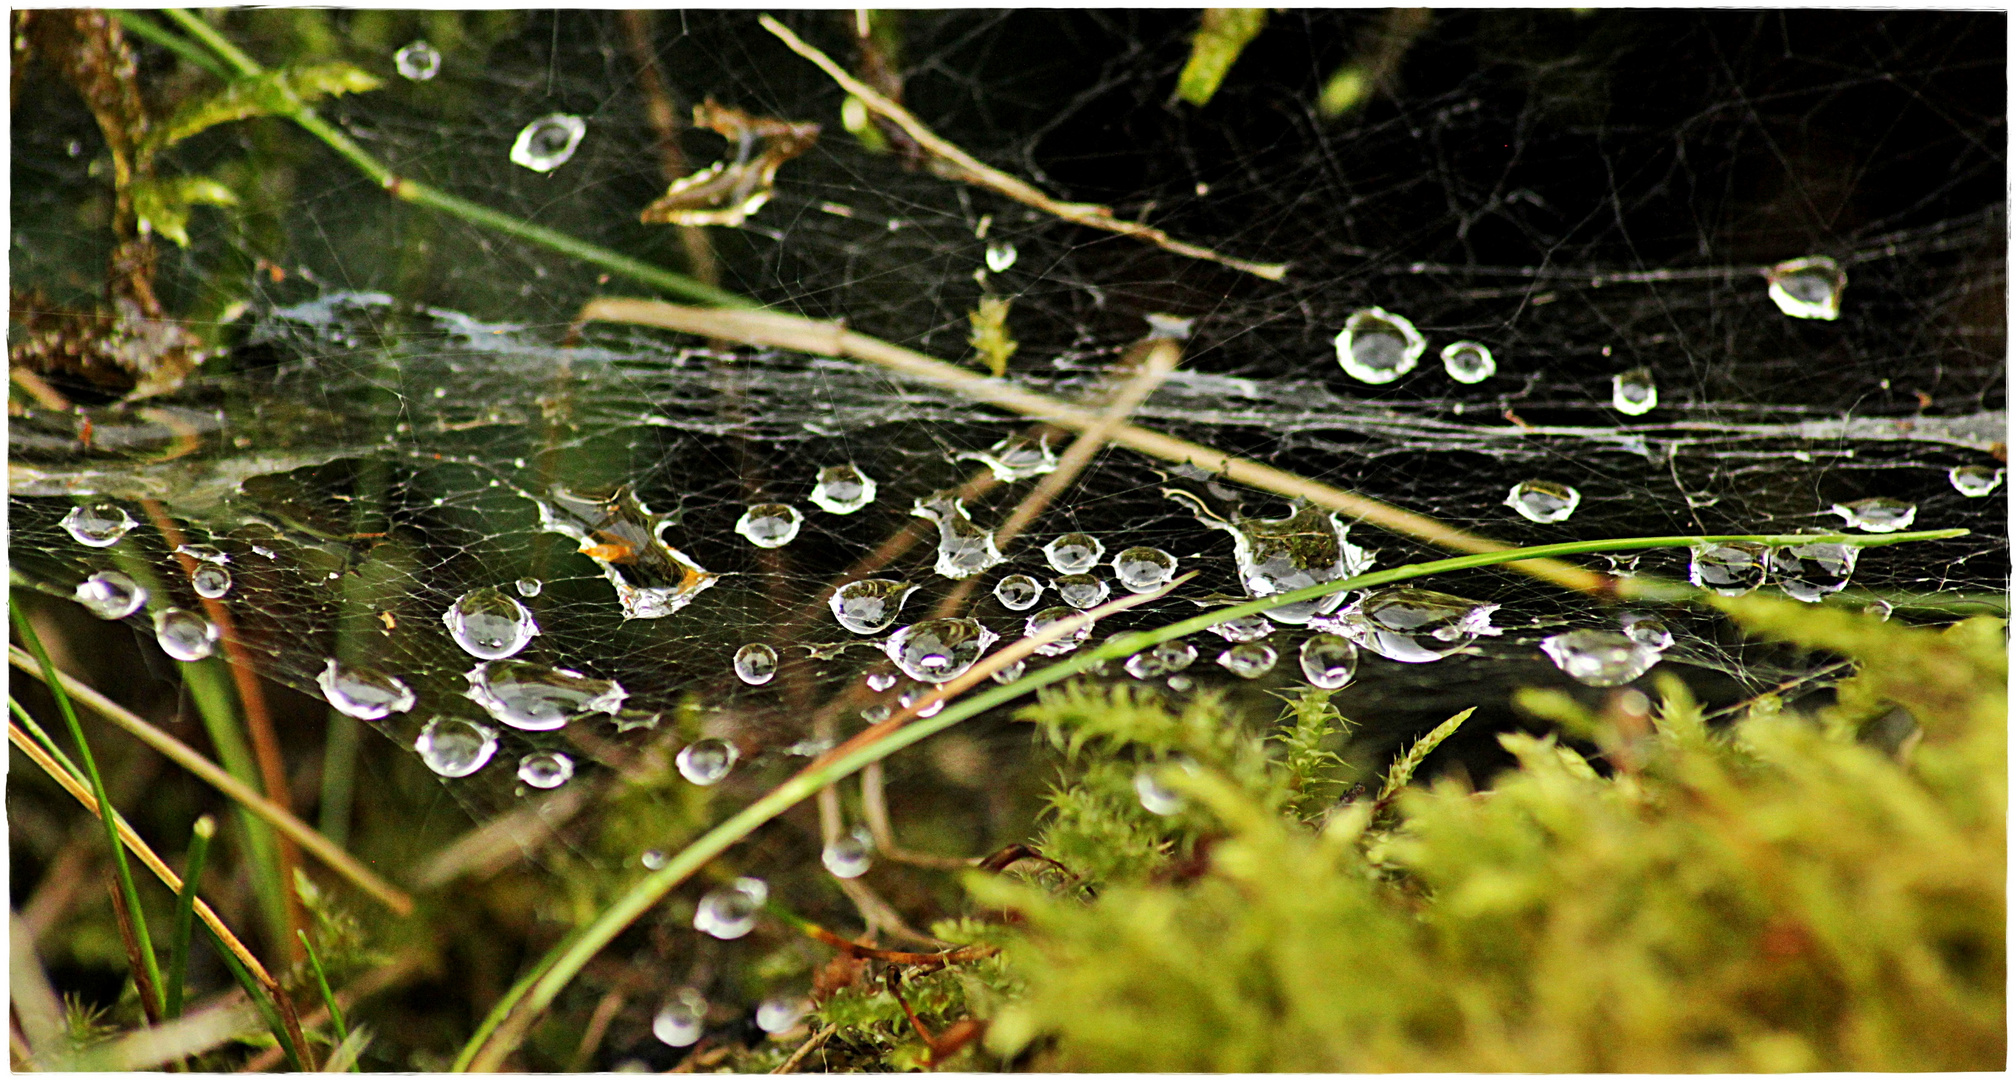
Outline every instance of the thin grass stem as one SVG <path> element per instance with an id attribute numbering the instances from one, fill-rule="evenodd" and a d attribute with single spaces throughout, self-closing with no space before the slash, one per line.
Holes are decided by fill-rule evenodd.
<path id="1" fill-rule="evenodd" d="M 349 1029 L 343 1012 L 328 981 L 324 967 L 315 948 L 306 931 L 297 932 L 329 1017 L 336 1039 L 340 1042 L 349 1037 Z"/>
<path id="2" fill-rule="evenodd" d="M 168 981 L 165 996 L 165 1015 L 172 1019 L 182 1016 L 184 990 L 190 954 L 190 944 L 196 898 L 210 843 L 216 831 L 215 819 L 206 813 L 195 822 L 186 861 L 182 886 L 178 892 L 168 969 Z"/>

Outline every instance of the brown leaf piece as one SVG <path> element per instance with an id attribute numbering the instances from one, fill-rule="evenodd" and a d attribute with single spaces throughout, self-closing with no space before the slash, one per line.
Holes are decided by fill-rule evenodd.
<path id="1" fill-rule="evenodd" d="M 734 108 L 720 105 L 710 98 L 694 108 L 694 125 L 718 132 L 737 145 L 733 162 L 720 161 L 672 183 L 666 193 L 643 210 L 639 220 L 654 224 L 738 226 L 770 200 L 777 171 L 784 163 L 810 149 L 820 135 L 820 125 L 753 116 Z M 760 140 L 762 150 L 751 155 Z"/>

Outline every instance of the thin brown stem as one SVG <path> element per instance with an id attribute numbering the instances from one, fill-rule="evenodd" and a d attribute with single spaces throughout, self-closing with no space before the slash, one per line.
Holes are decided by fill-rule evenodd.
<path id="1" fill-rule="evenodd" d="M 838 1029 L 838 1025 L 828 1025 L 809 1038 L 795 1050 L 787 1060 L 771 1071 L 772 1075 L 793 1073 L 804 1059 L 821 1046 L 825 1044 Z"/>
<path id="2" fill-rule="evenodd" d="M 680 120 L 652 44 L 653 10 L 628 9 L 621 13 L 629 50 L 638 70 L 638 85 L 644 99 L 646 114 L 655 134 L 661 174 L 668 185 L 688 175 L 691 170 L 679 143 Z M 689 273 L 709 286 L 719 286 L 719 264 L 703 227 L 677 225 L 678 235 L 687 257 Z"/>
<path id="3" fill-rule="evenodd" d="M 129 960 L 129 966 L 147 1025 L 159 1025 L 162 1020 L 159 990 L 149 975 L 134 928 L 132 915 L 116 878 L 107 872 L 103 879 L 111 898 L 118 933 Z"/>

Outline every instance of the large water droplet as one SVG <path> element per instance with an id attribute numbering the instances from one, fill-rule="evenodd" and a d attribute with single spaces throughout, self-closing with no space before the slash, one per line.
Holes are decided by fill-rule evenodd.
<path id="1" fill-rule="evenodd" d="M 1612 407 L 1625 415 L 1636 416 L 1646 414 L 1658 405 L 1658 389 L 1649 368 L 1639 367 L 1613 376 Z"/>
<path id="2" fill-rule="evenodd" d="M 1111 591 L 1105 580 L 1089 574 L 1068 574 L 1053 580 L 1052 585 L 1061 600 L 1071 606 L 1082 610 L 1096 606 L 1106 600 Z"/>
<path id="3" fill-rule="evenodd" d="M 740 756 L 733 744 L 718 738 L 703 738 L 684 747 L 677 756 L 675 763 L 683 778 L 698 786 L 712 786 L 727 776 Z"/>
<path id="4" fill-rule="evenodd" d="M 821 858 L 826 869 L 837 878 L 850 879 L 859 877 L 869 869 L 872 862 L 871 847 L 867 837 L 858 830 L 842 836 L 824 846 Z"/>
<path id="5" fill-rule="evenodd" d="M 408 712 L 417 700 L 415 694 L 398 678 L 370 668 L 344 665 L 333 659 L 329 659 L 323 672 L 318 675 L 317 682 L 329 704 L 340 712 L 361 720 L 371 721 L 381 719 L 395 712 Z"/>
<path id="6" fill-rule="evenodd" d="M 994 590 L 994 596 L 1004 606 L 1013 611 L 1023 611 L 1031 607 L 1039 600 L 1043 590 L 1043 584 L 1028 575 L 1015 574 L 1001 578 Z"/>
<path id="7" fill-rule="evenodd" d="M 714 889 L 703 896 L 694 915 L 694 927 L 718 939 L 731 940 L 744 936 L 754 928 L 757 916 L 768 896 L 768 886 L 758 878 L 742 877 L 731 884 Z"/>
<path id="8" fill-rule="evenodd" d="M 1224 669 L 1241 678 L 1248 679 L 1260 678 L 1270 672 L 1278 661 L 1278 655 L 1272 647 L 1262 642 L 1245 642 L 1233 646 L 1220 653 L 1215 661 Z"/>
<path id="9" fill-rule="evenodd" d="M 1468 341 L 1458 341 L 1445 347 L 1440 354 L 1447 374 L 1455 381 L 1467 384 L 1479 383 L 1495 374 L 1496 369 L 1495 358 L 1485 345 Z"/>
<path id="10" fill-rule="evenodd" d="M 550 490 L 551 502 L 535 500 L 543 530 L 567 536 L 578 543 L 580 552 L 595 562 L 615 589 L 627 619 L 656 619 L 680 610 L 720 579 L 662 540 L 662 531 L 671 525 L 671 515 L 653 514 L 626 485 L 608 498 L 586 498 L 557 485 Z"/>
<path id="11" fill-rule="evenodd" d="M 962 675 L 998 639 L 997 635 L 972 619 L 960 617 L 925 620 L 898 631 L 884 644 L 885 653 L 906 675 L 921 682 L 943 683 Z"/>
<path id="12" fill-rule="evenodd" d="M 872 503 L 877 495 L 877 483 L 851 463 L 823 468 L 809 497 L 814 504 L 827 512 L 840 515 L 852 514 Z"/>
<path id="13" fill-rule="evenodd" d="M 516 772 L 519 780 L 531 787 L 541 789 L 557 788 L 572 778 L 574 771 L 573 760 L 567 755 L 557 751 L 538 751 L 521 758 Z"/>
<path id="14" fill-rule="evenodd" d="M 1137 679 L 1152 679 L 1186 670 L 1194 661 L 1197 654 L 1195 646 L 1181 640 L 1163 642 L 1130 656 L 1123 666 L 1128 674 Z"/>
<path id="15" fill-rule="evenodd" d="M 1772 548 L 1768 556 L 1770 573 L 1786 595 L 1803 602 L 1814 603 L 1846 587 L 1854 571 L 1858 556 L 1857 548 L 1837 543 L 1815 544 Z"/>
<path id="16" fill-rule="evenodd" d="M 1742 595 L 1755 589 L 1763 583 L 1766 571 L 1765 553 L 1762 546 L 1753 544 L 1699 544 L 1691 549 L 1689 579 L 1692 584 L 1729 596 Z"/>
<path id="17" fill-rule="evenodd" d="M 441 62 L 441 55 L 425 40 L 416 40 L 399 49 L 394 55 L 395 68 L 402 77 L 414 81 L 430 81 L 438 72 Z"/>
<path id="18" fill-rule="evenodd" d="M 615 681 L 588 677 L 572 670 L 552 668 L 526 661 L 506 659 L 484 662 L 464 674 L 470 686 L 467 696 L 483 707 L 495 720 L 515 728 L 531 731 L 554 730 L 590 713 L 616 714 L 628 693 Z"/>
<path id="19" fill-rule="evenodd" d="M 1620 622 L 1623 633 L 1634 640 L 1653 649 L 1663 651 L 1671 647 L 1675 639 L 1673 633 L 1664 621 L 1655 615 L 1640 613 L 1627 613 L 1621 617 Z"/>
<path id="20" fill-rule="evenodd" d="M 135 521 L 119 506 L 110 502 L 76 506 L 65 515 L 60 524 L 78 543 L 97 548 L 110 547 L 135 527 Z"/>
<path id="21" fill-rule="evenodd" d="M 983 451 L 968 451 L 956 455 L 956 459 L 978 460 L 988 466 L 997 480 L 1008 484 L 1054 471 L 1057 466 L 1057 459 L 1046 436 L 1033 441 L 1021 436 L 1011 436 L 1000 441 Z"/>
<path id="22" fill-rule="evenodd" d="M 1779 263 L 1767 272 L 1768 294 L 1782 313 L 1795 318 L 1833 320 L 1839 318 L 1841 297 L 1846 284 L 1846 274 L 1834 259 L 1824 256 L 1814 256 Z"/>
<path id="23" fill-rule="evenodd" d="M 1841 516 L 1848 527 L 1871 533 L 1888 533 L 1906 529 L 1914 522 L 1917 509 L 1915 504 L 1885 497 L 1874 497 L 1831 506 L 1831 512 Z"/>
<path id="24" fill-rule="evenodd" d="M 777 671 L 779 660 L 776 650 L 767 644 L 758 642 L 746 645 L 740 648 L 734 656 L 733 667 L 736 675 L 743 682 L 752 686 L 764 685 L 772 680 Z"/>
<path id="25" fill-rule="evenodd" d="M 768 549 L 781 547 L 791 542 L 797 536 L 802 524 L 802 515 L 795 507 L 780 503 L 766 503 L 749 507 L 735 525 L 735 531 L 757 547 Z"/>
<path id="26" fill-rule="evenodd" d="M 115 570 L 96 572 L 79 584 L 74 591 L 74 598 L 94 615 L 101 619 L 116 620 L 130 616 L 144 605 L 148 597 L 148 592 L 125 574 Z"/>
<path id="27" fill-rule="evenodd" d="M 471 656 L 484 660 L 504 659 L 521 651 L 539 631 L 531 612 L 525 606 L 496 588 L 481 587 L 465 593 L 455 601 L 443 615 L 443 620 L 454 642 Z"/>
<path id="28" fill-rule="evenodd" d="M 1003 273 L 1014 265 L 1018 256 L 1017 249 L 1012 242 L 1003 241 L 989 244 L 985 252 L 985 262 L 989 271 L 996 273 Z"/>
<path id="29" fill-rule="evenodd" d="M 1373 564 L 1373 555 L 1348 542 L 1348 528 L 1337 517 L 1309 504 L 1298 504 L 1288 517 L 1276 519 L 1246 518 L 1235 513 L 1229 521 L 1214 514 L 1194 494 L 1178 489 L 1163 489 L 1166 495 L 1189 504 L 1201 524 L 1229 533 L 1235 542 L 1234 556 L 1242 584 L 1250 597 L 1269 597 L 1325 582 L 1336 581 L 1365 572 Z M 1341 592 L 1313 600 L 1279 606 L 1264 613 L 1266 617 L 1285 625 L 1302 625 L 1315 615 L 1336 610 L 1346 599 Z"/>
<path id="30" fill-rule="evenodd" d="M 912 511 L 913 515 L 935 521 L 940 533 L 935 569 L 940 575 L 957 580 L 973 576 L 1005 561 L 991 534 L 972 521 L 961 499 L 948 492 L 939 492 L 927 499 L 917 499 Z"/>
<path id="31" fill-rule="evenodd" d="M 157 642 L 163 651 L 172 658 L 184 662 L 193 662 L 210 656 L 220 635 L 217 627 L 196 613 L 183 609 L 170 607 L 156 612 L 154 619 Z"/>
<path id="32" fill-rule="evenodd" d="M 1057 623 L 1082 614 L 1076 610 L 1066 606 L 1054 606 L 1038 611 L 1028 617 L 1025 624 L 1025 635 L 1032 636 Z M 1092 625 L 1088 622 L 1076 631 L 1034 649 L 1037 655 L 1050 656 L 1063 655 L 1073 651 L 1089 637 Z"/>
<path id="33" fill-rule="evenodd" d="M 1565 674 L 1586 685 L 1596 687 L 1612 687 L 1624 685 L 1640 677 L 1660 661 L 1661 652 L 1632 637 L 1613 631 L 1585 629 L 1547 637 L 1539 644 L 1542 650 Z"/>
<path id="34" fill-rule="evenodd" d="M 1514 486 L 1503 503 L 1530 521 L 1546 524 L 1557 523 L 1568 519 L 1578 507 L 1581 497 L 1576 489 L 1567 485 L 1538 480 L 1528 480 Z"/>
<path id="35" fill-rule="evenodd" d="M 514 586 L 519 595 L 526 598 L 533 598 L 539 596 L 543 588 L 543 582 L 538 579 L 528 578 L 517 579 Z"/>
<path id="36" fill-rule="evenodd" d="M 1130 593 L 1140 594 L 1152 591 L 1167 583 L 1174 575 L 1177 568 L 1177 560 L 1175 556 L 1154 547 L 1138 546 L 1126 549 L 1115 556 L 1112 565 L 1116 578 Z"/>
<path id="37" fill-rule="evenodd" d="M 809 1004 L 802 995 L 793 994 L 770 997 L 758 1005 L 755 1015 L 755 1022 L 763 1032 L 774 1035 L 789 1031 L 809 1012 Z"/>
<path id="38" fill-rule="evenodd" d="M 1159 816 L 1171 816 L 1181 811 L 1187 803 L 1179 793 L 1161 783 L 1157 774 L 1161 766 L 1149 765 L 1139 769 L 1134 776 L 1134 787 L 1139 801 L 1144 809 Z"/>
<path id="39" fill-rule="evenodd" d="M 1359 651 L 1353 641 L 1335 634 L 1321 633 L 1310 636 L 1300 647 L 1299 662 L 1304 678 L 1317 689 L 1337 689 L 1349 683 L 1355 675 Z"/>
<path id="40" fill-rule="evenodd" d="M 1387 658 L 1403 663 L 1424 663 L 1438 660 L 1460 649 L 1480 635 L 1496 635 L 1503 632 L 1490 624 L 1490 616 L 1499 606 L 1425 589 L 1398 587 L 1371 592 L 1343 614 L 1340 628 L 1359 645 Z"/>
<path id="41" fill-rule="evenodd" d="M 839 625 L 855 634 L 866 635 L 878 633 L 888 628 L 896 619 L 908 595 L 916 590 L 916 585 L 891 579 L 870 578 L 848 583 L 835 591 L 829 601 L 829 607 Z"/>
<path id="42" fill-rule="evenodd" d="M 653 1017 L 652 1034 L 662 1043 L 675 1048 L 691 1046 L 699 1040 L 703 1033 L 708 1004 L 698 990 L 684 986 L 674 993 L 670 999 Z"/>
<path id="43" fill-rule="evenodd" d="M 1047 561 L 1056 572 L 1062 574 L 1078 574 L 1090 570 L 1104 554 L 1104 544 L 1096 538 L 1084 533 L 1075 532 L 1065 534 L 1054 539 L 1042 549 Z"/>
<path id="44" fill-rule="evenodd" d="M 414 743 L 414 747 L 422 761 L 431 771 L 448 778 L 466 777 L 478 771 L 490 761 L 498 746 L 496 734 L 491 729 L 462 718 L 437 716 L 425 725 Z"/>
<path id="45" fill-rule="evenodd" d="M 1375 307 L 1354 311 L 1334 341 L 1339 363 L 1348 374 L 1363 382 L 1376 385 L 1392 382 L 1413 369 L 1426 348 L 1425 339 L 1408 320 Z"/>
<path id="46" fill-rule="evenodd" d="M 1999 468 L 1993 469 L 1979 465 L 1965 465 L 1953 468 L 1948 472 L 1949 481 L 1955 490 L 1964 496 L 1974 498 L 1985 497 L 2000 487 L 2004 479 L 2004 470 Z"/>
<path id="47" fill-rule="evenodd" d="M 510 161 L 535 172 L 549 172 L 563 164 L 572 156 L 585 133 L 586 124 L 579 116 L 556 113 L 532 121 L 521 130 L 510 152 Z"/>
<path id="48" fill-rule="evenodd" d="M 1274 622 L 1258 614 L 1249 614 L 1217 622 L 1208 629 L 1227 641 L 1237 643 L 1260 640 L 1272 634 L 1277 626 Z"/>
<path id="49" fill-rule="evenodd" d="M 191 585 L 197 595 L 206 599 L 221 599 L 229 593 L 233 583 L 232 575 L 225 566 L 214 563 L 205 562 L 198 565 L 191 574 Z"/>

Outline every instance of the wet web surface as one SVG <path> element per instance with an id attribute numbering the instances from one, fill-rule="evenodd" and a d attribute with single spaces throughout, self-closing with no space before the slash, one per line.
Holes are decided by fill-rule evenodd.
<path id="1" fill-rule="evenodd" d="M 1234 255 L 1290 264 L 1279 284 L 1080 228 L 863 149 L 837 122 L 841 92 L 741 15 L 659 16 L 654 41 L 682 108 L 708 95 L 756 114 L 827 125 L 742 228 L 710 228 L 726 289 L 949 359 L 969 359 L 967 315 L 983 294 L 1011 298 L 1012 379 L 1067 400 L 1092 399 L 1154 312 L 1194 319 L 1183 364 L 1135 421 L 1509 542 L 1839 528 L 1833 506 L 1878 497 L 1914 505 L 1914 528 L 1969 527 L 1971 537 L 1863 553 L 1846 596 L 1897 601 L 1919 594 L 1999 595 L 2008 576 L 2005 487 L 1970 496 L 2003 468 L 2005 233 L 2000 23 L 1962 35 L 1975 16 L 1451 13 L 1413 44 L 1392 91 L 1330 122 L 1314 113 L 1315 87 L 1355 49 L 1372 16 L 1342 12 L 1277 17 L 1206 109 L 1165 106 L 1190 25 L 1155 13 L 960 13 L 906 19 L 906 100 L 933 127 L 998 167 Z M 405 746 L 421 742 L 479 818 L 595 772 L 645 746 L 726 740 L 752 793 L 820 748 L 810 717 L 850 687 L 887 687 L 833 715 L 841 738 L 909 691 L 881 644 L 948 596 L 936 530 L 873 575 L 917 585 L 885 630 L 858 635 L 837 624 L 821 591 L 982 465 L 973 455 L 1028 433 L 1028 422 L 863 365 L 600 325 L 563 347 L 572 313 L 592 295 L 643 295 L 576 263 L 391 201 L 318 150 L 295 148 L 268 162 L 295 185 L 294 203 L 269 236 L 200 213 L 163 287 L 193 307 L 246 300 L 237 346 L 167 398 L 70 414 L 31 410 L 10 424 L 10 551 L 16 572 L 62 596 L 103 570 L 152 579 L 149 609 L 204 609 L 143 500 L 158 502 L 198 561 L 262 674 L 344 705 Z M 500 15 L 486 51 L 471 29 L 426 82 L 393 77 L 391 49 L 358 55 L 390 84 L 325 109 L 398 172 L 671 267 L 684 264 L 673 230 L 635 220 L 663 187 L 627 47 L 613 18 Z M 1174 596 L 1101 623 L 1092 638 L 1194 614 L 1198 603 L 1245 596 L 1234 537 L 1164 490 L 1180 487 L 1218 517 L 1281 518 L 1284 501 L 1112 448 L 979 579 L 965 614 L 1006 643 L 1061 597 L 1048 543 L 1080 531 L 1105 547 L 1091 575 L 1117 595 L 1113 558 L 1149 546 L 1201 575 Z M 1488 633 L 1430 664 L 1374 656 L 1375 627 L 1353 625 L 1363 652 L 1339 706 L 1391 742 L 1472 704 L 1503 727 L 1514 686 L 1573 686 L 1539 646 L 1555 633 L 1619 629 L 1619 613 L 1505 571 L 1475 571 L 1420 584 L 1496 607 Z M 59 294 L 91 260 L 53 214 L 86 187 L 88 129 L 16 127 L 14 274 Z M 1719 704 L 1768 690 L 1820 662 L 1738 642 L 1716 619 L 1670 609 L 1663 664 Z M 1222 687 L 1252 704 L 1306 681 L 1297 659 L 1313 627 L 1272 624 L 1273 665 L 1205 634 L 1188 669 L 1141 667 L 1173 695 Z M 1337 335 L 1371 307 L 1406 321 L 1425 348 L 1412 371 L 1372 383 L 1339 365 Z M 1767 287 L 1767 267 L 1817 255 L 1846 274 L 1836 319 L 1790 317 Z M 586 122 L 565 162 L 541 172 L 512 163 L 521 128 L 556 111 Z M 812 500 L 821 469 L 852 465 L 877 485 L 872 502 L 841 514 Z M 78 506 L 115 506 L 137 524 L 108 547 L 81 543 L 63 521 Z M 1425 544 L 1354 524 L 1347 537 L 1381 568 L 1439 556 Z M 1037 481 L 1025 476 L 965 501 L 973 522 L 992 530 Z M 1458 382 L 1439 357 L 1459 340 L 1488 347 L 1495 372 Z M 188 145 L 188 167 L 221 169 L 247 146 L 223 130 Z M 800 14 L 792 25 L 838 57 L 852 56 L 838 16 Z M 1604 567 L 1685 578 L 1686 552 L 1657 552 Z M 1016 609 L 993 590 L 1018 573 L 1043 583 L 1040 599 Z M 163 647 L 203 653 L 205 628 L 171 620 Z M 690 132 L 684 146 L 695 169 L 736 147 Z M 1507 497 L 1525 481 L 1573 488 L 1529 494 L 1524 514 Z M 772 502 L 796 513 L 745 523 L 750 507 Z M 1393 354 L 1354 356 L 1377 379 Z M 394 24 L 395 48 L 427 26 Z"/>

